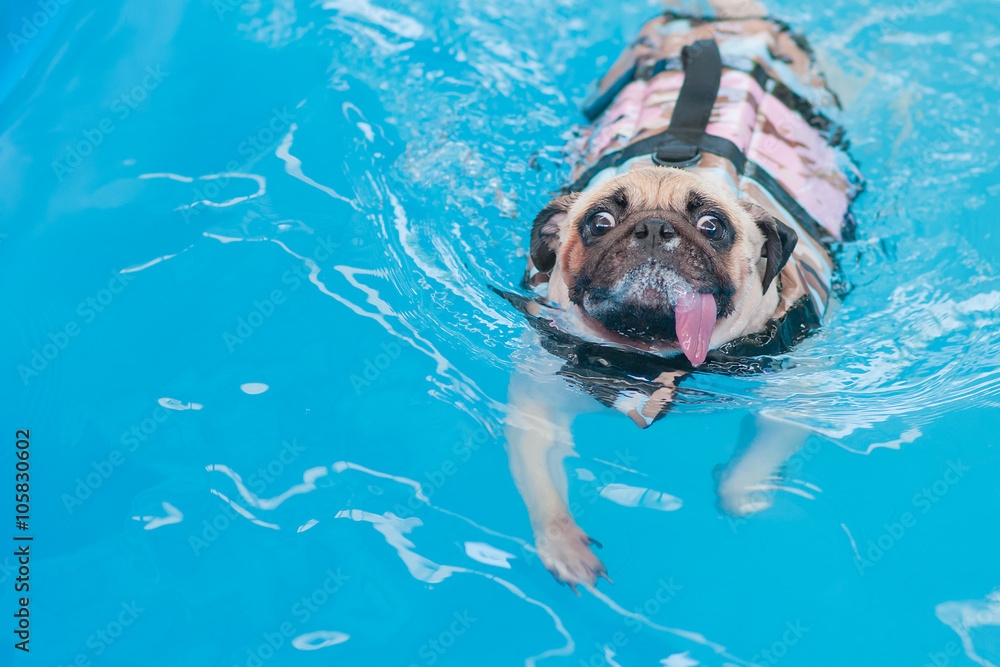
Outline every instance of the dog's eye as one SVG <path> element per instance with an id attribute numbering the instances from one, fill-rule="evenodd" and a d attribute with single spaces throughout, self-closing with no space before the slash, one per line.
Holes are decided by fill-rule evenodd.
<path id="1" fill-rule="evenodd" d="M 696 227 L 710 239 L 717 239 L 722 236 L 724 229 L 720 220 L 715 215 L 704 215 L 698 219 Z"/>
<path id="2" fill-rule="evenodd" d="M 591 217 L 590 228 L 591 235 L 600 236 L 611 230 L 617 224 L 614 216 L 608 212 L 600 212 Z"/>

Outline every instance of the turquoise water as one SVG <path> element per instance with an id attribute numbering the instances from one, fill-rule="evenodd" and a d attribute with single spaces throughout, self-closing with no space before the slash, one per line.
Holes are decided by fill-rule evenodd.
<path id="1" fill-rule="evenodd" d="M 526 324 L 490 287 L 517 288 L 530 220 L 567 175 L 559 156 L 591 84 L 656 8 L 653 2 L 570 2 L 218 2 L 57 3 L 53 18 L 24 44 L 5 38 L 0 107 L 0 256 L 4 485 L 13 483 L 15 429 L 30 429 L 32 472 L 31 655 L 13 649 L 14 557 L 0 558 L 4 654 L 15 665 L 748 665 L 1000 665 L 998 394 L 1000 390 L 1000 239 L 997 235 L 1000 8 L 995 2 L 771 2 L 770 8 L 808 34 L 845 106 L 843 120 L 869 188 L 856 205 L 860 237 L 841 252 L 853 290 L 826 328 L 791 353 L 785 372 L 751 379 L 701 375 L 687 385 L 683 405 L 646 432 L 615 411 L 597 411 L 574 422 L 579 458 L 566 461 L 579 524 L 605 545 L 600 554 L 615 582 L 578 598 L 556 584 L 531 551 L 527 516 L 507 469 L 501 429 L 507 388 Z M 767 510 L 739 520 L 717 510 L 712 469 L 734 456 L 747 416 L 759 409 L 812 430 L 807 446 L 787 465 Z M 615 503 L 597 490 L 608 483 L 652 490 L 676 499 L 649 507 Z M 8 36 L 38 5 L 20 2 L 1 13 Z"/>

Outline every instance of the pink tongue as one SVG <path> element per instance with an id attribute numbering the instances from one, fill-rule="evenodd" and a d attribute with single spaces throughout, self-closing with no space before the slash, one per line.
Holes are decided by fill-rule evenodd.
<path id="1" fill-rule="evenodd" d="M 675 308 L 676 330 L 679 343 L 685 355 L 693 366 L 697 367 L 705 361 L 716 319 L 717 308 L 715 300 L 711 294 L 699 293 L 688 293 L 679 298 Z"/>

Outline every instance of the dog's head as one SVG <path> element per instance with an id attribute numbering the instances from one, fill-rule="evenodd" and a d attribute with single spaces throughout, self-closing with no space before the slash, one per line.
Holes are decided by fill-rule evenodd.
<path id="1" fill-rule="evenodd" d="M 794 231 L 753 204 L 741 201 L 712 179 L 679 169 L 656 167 L 629 171 L 583 192 L 557 197 L 537 215 L 532 231 L 530 248 L 533 264 L 563 281 L 569 300 L 608 330 L 631 340 L 676 343 L 695 366 L 703 362 L 718 324 L 732 318 L 744 318 L 760 310 L 776 275 L 788 260 L 798 239 Z"/>

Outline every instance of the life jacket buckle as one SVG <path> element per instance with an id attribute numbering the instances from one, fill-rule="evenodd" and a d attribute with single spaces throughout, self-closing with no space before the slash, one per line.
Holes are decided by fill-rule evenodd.
<path id="1" fill-rule="evenodd" d="M 651 158 L 654 163 L 660 166 L 683 168 L 695 166 L 700 162 L 702 155 L 701 151 L 696 146 L 678 145 L 674 145 L 660 148 L 652 154 Z"/>

